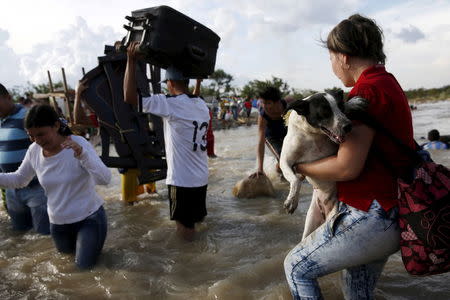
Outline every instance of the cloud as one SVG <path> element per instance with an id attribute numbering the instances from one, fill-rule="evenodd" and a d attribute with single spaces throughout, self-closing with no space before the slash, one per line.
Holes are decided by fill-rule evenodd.
<path id="1" fill-rule="evenodd" d="M 9 39 L 10 36 L 8 31 L 1 29 L 0 30 L 0 45 L 6 44 L 6 43 Z"/>
<path id="2" fill-rule="evenodd" d="M 239 10 L 243 16 L 251 20 L 249 28 L 250 36 L 253 38 L 264 33 L 273 33 L 277 35 L 290 35 L 294 34 L 300 30 L 307 30 L 323 24 L 330 25 L 334 24 L 343 17 L 358 9 L 361 1 L 355 0 L 329 1 L 324 0 L 308 1 L 288 0 L 272 1 L 259 0 L 249 2 Z M 239 5 L 237 0 L 229 1 L 230 2 Z"/>
<path id="3" fill-rule="evenodd" d="M 450 25 L 448 14 L 450 7 L 449 2 L 440 0 L 408 1 L 390 1 L 344 0 L 339 1 L 319 0 L 280 0 L 276 1 L 258 0 L 247 1 L 235 0 L 151 0 L 134 0 L 132 5 L 116 0 L 112 0 L 113 5 L 105 6 L 101 1 L 79 2 L 67 11 L 67 1 L 45 0 L 52 13 L 61 19 L 36 17 L 48 13 L 46 8 L 31 10 L 26 15 L 28 23 L 21 27 L 13 17 L 0 18 L 0 27 L 7 30 L 0 30 L 0 55 L 2 62 L 0 82 L 26 82 L 41 83 L 47 81 L 47 70 L 51 71 L 55 82 L 61 79 L 60 67 L 65 67 L 69 84 L 74 85 L 81 75 L 81 67 L 88 69 L 97 66 L 97 57 L 103 55 L 103 46 L 123 37 L 125 32 L 121 27 L 125 22 L 123 17 L 135 9 L 160 5 L 169 5 L 210 28 L 221 36 L 216 67 L 221 68 L 235 77 L 235 85 L 241 85 L 252 79 L 268 79 L 272 75 L 285 79 L 292 87 L 320 89 L 342 85 L 332 73 L 326 50 L 320 47 L 316 41 L 322 38 L 341 20 L 357 12 L 375 19 L 385 32 L 385 50 L 388 57 L 388 69 L 394 73 L 405 88 L 430 87 L 447 84 L 450 77 L 450 57 L 447 50 L 450 46 Z M 16 6 L 16 11 L 22 15 L 22 7 Z M 81 15 L 84 17 L 75 19 L 73 15 Z M 98 15 L 100 9 L 105 13 Z M 30 30 L 29 24 L 35 25 Z M 12 10 L 9 15 L 15 15 Z"/>
<path id="4" fill-rule="evenodd" d="M 384 30 L 385 36 L 385 49 L 387 57 L 387 64 L 388 70 L 395 74 L 398 80 L 405 89 L 417 88 L 422 87 L 428 88 L 433 87 L 440 87 L 449 84 L 450 72 L 450 57 L 447 50 L 450 46 L 450 24 L 448 16 L 448 12 L 450 8 L 448 1 L 422 1 L 420 2 L 407 2 L 400 4 L 379 12 L 374 17 Z M 415 32 L 414 28 L 418 29 L 419 33 L 413 34 L 407 38 L 398 36 L 405 28 L 411 32 Z M 415 38 L 419 37 L 421 32 L 423 37 L 413 42 Z"/>
<path id="5" fill-rule="evenodd" d="M 77 17 L 74 23 L 56 33 L 52 41 L 41 43 L 33 47 L 30 52 L 20 56 L 20 73 L 28 81 L 35 83 L 47 82 L 47 70 L 51 71 L 53 82 L 62 80 L 61 68 L 65 68 L 66 75 L 69 85 L 74 85 L 82 76 L 82 66 L 88 71 L 97 65 L 97 57 L 103 55 L 104 45 L 107 44 L 112 45 L 114 41 L 119 40 L 122 36 L 114 31 L 111 27 L 106 26 L 100 27 L 95 30 L 89 27 L 86 21 L 81 17 Z"/>
<path id="6" fill-rule="evenodd" d="M 395 36 L 406 43 L 415 43 L 420 40 L 425 38 L 425 34 L 418 28 L 412 25 L 410 25 L 410 26 L 406 28 L 402 28 L 400 32 L 396 34 L 395 35 Z"/>
<path id="7" fill-rule="evenodd" d="M 0 54 L 2 65 L 0 69 L 0 81 L 6 88 L 11 89 L 15 85 L 21 84 L 24 80 L 20 80 L 19 67 L 18 69 L 19 60 L 18 56 L 14 52 L 7 44 L 8 40 L 9 40 L 10 36 L 9 32 L 0 28 Z"/>
<path id="8" fill-rule="evenodd" d="M 212 24 L 207 25 L 218 34 L 221 38 L 222 44 L 226 44 L 227 46 L 232 47 L 237 31 L 239 30 L 237 18 L 236 14 L 230 10 L 225 8 L 219 8 L 214 10 L 210 13 Z"/>

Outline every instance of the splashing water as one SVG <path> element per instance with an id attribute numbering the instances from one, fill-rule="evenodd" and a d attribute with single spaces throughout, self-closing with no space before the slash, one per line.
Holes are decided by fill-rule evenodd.
<path id="1" fill-rule="evenodd" d="M 107 239 L 99 263 L 92 271 L 84 272 L 78 271 L 73 264 L 73 257 L 57 253 L 51 239 L 30 233 L 19 235 L 9 230 L 9 220 L 5 210 L 0 210 L 0 299 L 25 298 L 63 299 L 68 298 L 109 299 L 291 299 L 283 271 L 283 258 L 300 240 L 306 211 L 312 192 L 308 185 L 302 186 L 302 195 L 299 207 L 293 215 L 287 215 L 281 206 L 288 192 L 288 186 L 278 180 L 274 169 L 274 159 L 266 152 L 266 171 L 273 180 L 277 193 L 276 198 L 235 199 L 230 192 L 235 183 L 256 169 L 255 158 L 256 154 L 257 130 L 256 125 L 215 132 L 217 158 L 209 161 L 210 174 L 207 201 L 208 215 L 199 228 L 196 241 L 188 243 L 179 240 L 175 233 L 175 224 L 170 221 L 166 187 L 162 181 L 157 184 L 158 194 L 145 196 L 144 200 L 132 206 L 124 205 L 120 198 L 120 177 L 115 169 L 111 185 L 98 188 L 99 193 L 104 197 L 109 226 Z M 450 291 L 448 274 L 420 278 L 408 275 L 404 269 L 400 255 L 396 252 L 389 260 L 377 286 L 377 299 L 448 299 Z M 436 128 L 443 134 L 450 134 L 450 101 L 419 105 L 413 113 L 416 139 L 426 135 L 429 130 Z M 320 283 L 326 299 L 342 299 L 338 274 L 332 274 L 321 279 Z M 432 158 L 450 167 L 450 152 L 435 151 Z"/>

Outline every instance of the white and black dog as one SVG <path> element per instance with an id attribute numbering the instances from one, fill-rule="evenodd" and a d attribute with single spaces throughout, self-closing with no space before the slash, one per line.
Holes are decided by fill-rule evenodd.
<path id="1" fill-rule="evenodd" d="M 284 176 L 290 183 L 290 191 L 284 205 L 287 212 L 292 213 L 297 209 L 302 181 L 305 177 L 294 172 L 292 167 L 299 163 L 312 162 L 337 153 L 339 144 L 343 142 L 347 133 L 351 131 L 353 125 L 346 114 L 353 114 L 366 110 L 368 103 L 365 99 L 358 97 L 353 98 L 346 102 L 343 101 L 343 93 L 341 91 L 334 94 L 328 93 L 320 93 L 314 94 L 302 100 L 297 100 L 289 104 L 286 110 L 291 110 L 287 120 L 288 131 L 283 143 L 280 159 L 280 167 Z M 312 200 L 306 218 L 302 240 L 324 222 L 326 218 L 337 204 L 336 186 L 335 182 L 319 180 L 311 177 L 306 177 L 309 182 L 313 185 L 314 189 Z"/>

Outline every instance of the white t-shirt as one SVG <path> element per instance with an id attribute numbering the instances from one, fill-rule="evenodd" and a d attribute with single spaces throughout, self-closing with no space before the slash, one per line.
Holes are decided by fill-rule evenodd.
<path id="1" fill-rule="evenodd" d="M 206 134 L 210 118 L 208 109 L 204 101 L 200 98 L 183 94 L 176 96 L 166 96 L 162 94 L 156 94 L 142 99 L 143 107 L 143 111 L 163 117 L 167 166 L 168 165 L 166 184 L 183 187 L 199 187 L 208 184 L 208 161 L 206 149 Z"/>
<path id="2" fill-rule="evenodd" d="M 83 149 L 79 159 L 75 157 L 73 149 L 64 149 L 57 154 L 50 157 L 44 157 L 42 148 L 35 143 L 32 143 L 26 153 L 24 160 L 16 172 L 0 174 L 0 186 L 11 188 L 18 188 L 26 186 L 32 178 L 36 175 L 47 196 L 47 206 L 50 222 L 54 224 L 68 224 L 80 221 L 97 211 L 104 201 L 95 191 L 95 184 L 107 185 L 111 179 L 111 173 L 98 156 L 91 144 L 82 137 L 71 135 L 72 140 L 79 144 Z"/>

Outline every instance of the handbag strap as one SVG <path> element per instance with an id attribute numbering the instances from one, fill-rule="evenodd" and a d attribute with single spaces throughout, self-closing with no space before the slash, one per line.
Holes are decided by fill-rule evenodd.
<path id="1" fill-rule="evenodd" d="M 405 153 L 411 158 L 411 170 L 421 162 L 425 159 L 415 150 L 414 150 L 409 146 L 396 137 L 387 129 L 370 115 L 364 111 L 364 113 L 360 113 L 356 116 L 352 116 L 352 119 L 357 120 L 370 127 L 387 137 Z M 380 162 L 395 176 L 401 179 L 406 182 L 410 182 L 413 178 L 413 172 L 408 171 L 406 172 L 402 172 L 396 169 L 392 163 L 383 155 L 376 155 Z M 372 143 L 372 149 L 377 153 L 383 153 L 381 149 Z M 420 149 L 420 147 L 414 139 L 416 149 Z"/>
<path id="2" fill-rule="evenodd" d="M 416 163 L 417 163 L 423 160 L 421 155 L 416 152 L 421 148 L 414 139 L 415 149 L 412 148 L 396 137 L 387 129 L 383 125 L 373 118 L 370 114 L 366 113 L 360 113 L 355 119 L 370 127 L 374 129 L 378 132 L 389 138 L 390 140 L 400 148 Z"/>

